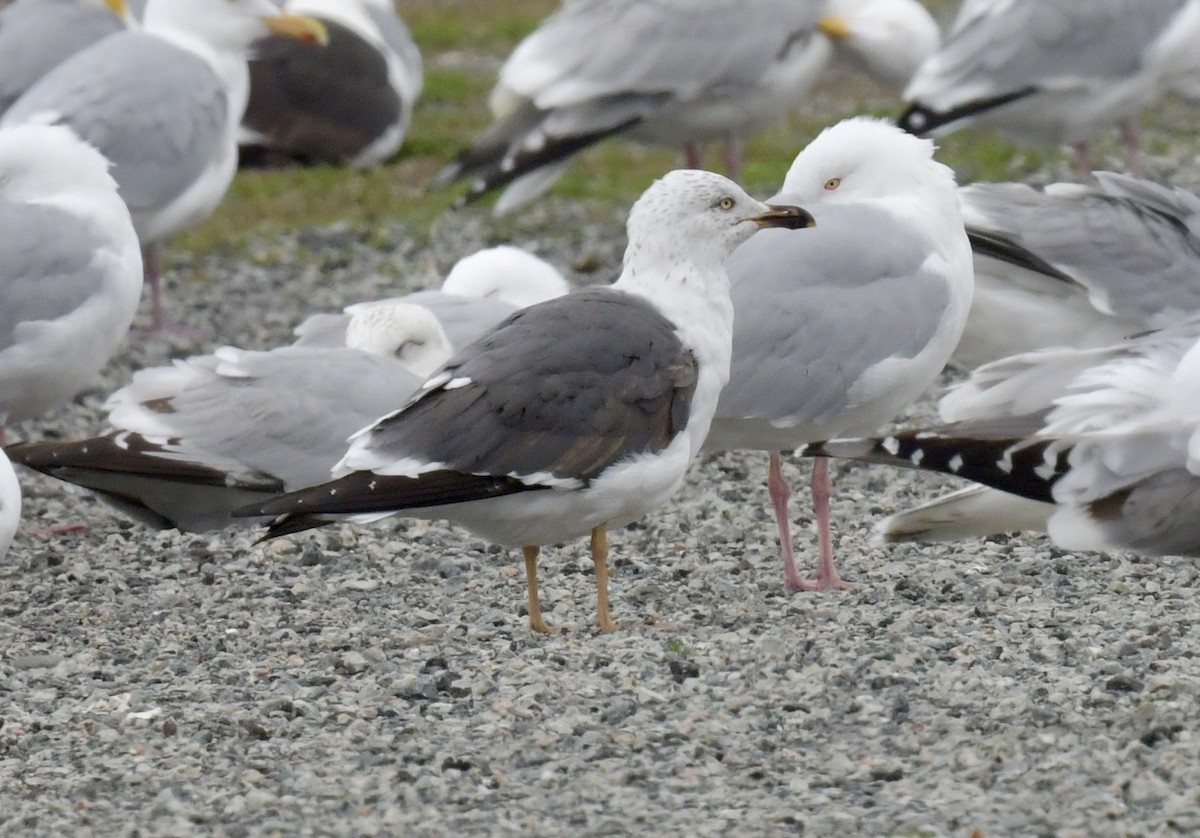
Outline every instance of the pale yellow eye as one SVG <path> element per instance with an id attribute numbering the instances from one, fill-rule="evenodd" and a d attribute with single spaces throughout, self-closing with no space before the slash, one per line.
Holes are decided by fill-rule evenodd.
<path id="1" fill-rule="evenodd" d="M 825 182 L 824 187 L 825 190 L 830 191 L 836 190 L 840 185 L 843 179 L 839 177 L 833 177 Z"/>
<path id="2" fill-rule="evenodd" d="M 720 209 L 727 211 L 733 209 L 736 203 L 735 199 L 729 196 L 726 196 L 719 201 L 717 205 Z"/>

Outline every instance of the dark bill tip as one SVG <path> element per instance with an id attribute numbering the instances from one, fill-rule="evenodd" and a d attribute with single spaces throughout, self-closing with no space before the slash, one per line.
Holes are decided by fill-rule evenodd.
<path id="1" fill-rule="evenodd" d="M 816 222 L 812 215 L 800 207 L 785 205 L 768 205 L 768 211 L 746 219 L 753 222 L 760 228 L 768 228 L 801 229 L 815 226 Z"/>

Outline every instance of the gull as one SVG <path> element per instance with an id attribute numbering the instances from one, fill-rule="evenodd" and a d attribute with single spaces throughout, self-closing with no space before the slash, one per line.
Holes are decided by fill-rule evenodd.
<path id="1" fill-rule="evenodd" d="M 400 297 L 353 304 L 344 308 L 342 314 L 320 313 L 311 316 L 294 329 L 297 346 L 339 345 L 344 343 L 347 324 L 356 312 L 375 305 L 389 305 L 400 302 L 425 307 L 436 317 L 450 342 L 457 349 L 476 340 L 519 308 L 561 296 L 571 288 L 560 272 L 547 262 L 517 247 L 500 245 L 475 252 L 458 260 L 447 275 L 440 289 L 423 290 Z"/>
<path id="2" fill-rule="evenodd" d="M 18 0 L 0 9 L 0 56 L 5 56 L 0 72 L 0 115 L 40 78 L 68 57 L 99 40 L 124 28 L 129 15 L 122 0 Z"/>
<path id="3" fill-rule="evenodd" d="M 819 25 L 820 31 L 833 42 L 835 59 L 869 76 L 884 86 L 898 91 L 904 89 L 923 62 L 938 49 L 941 42 L 940 28 L 930 13 L 918 0 L 828 0 Z"/>
<path id="4" fill-rule="evenodd" d="M 732 379 L 721 397 L 706 448 L 713 451 L 748 449 L 769 451 L 768 489 L 775 513 L 788 589 L 809 590 L 843 585 L 834 563 L 829 517 L 830 480 L 826 461 L 815 461 L 811 485 L 820 554 L 816 581 L 806 580 L 795 567 L 787 507 L 791 488 L 781 473 L 781 452 L 807 442 L 879 427 L 916 400 L 943 368 L 960 336 L 970 306 L 973 278 L 970 247 L 963 227 L 953 173 L 933 158 L 933 145 L 882 121 L 859 117 L 829 127 L 797 156 L 775 201 L 803 204 L 819 221 L 810 235 L 788 237 L 765 230 L 738 249 L 728 263 L 735 313 Z"/>
<path id="5" fill-rule="evenodd" d="M 321 348 L 286 346 L 267 351 L 251 351 L 228 347 L 136 373 L 130 384 L 113 394 L 105 404 L 111 429 L 96 438 L 64 442 L 40 442 L 9 446 L 9 455 L 17 463 L 92 490 L 121 511 L 148 526 L 198 532 L 254 522 L 230 517 L 230 511 L 254 500 L 324 482 L 345 450 L 348 436 L 396 406 L 451 355 L 451 348 L 435 318 L 422 307 L 397 304 L 376 306 L 352 317 L 342 346 Z"/>
<path id="6" fill-rule="evenodd" d="M 267 537 L 299 531 L 340 518 L 367 522 L 399 512 L 416 517 L 449 519 L 494 543 L 522 548 L 527 576 L 529 623 L 533 631 L 549 631 L 539 609 L 536 564 L 541 546 L 560 543 L 590 533 L 597 588 L 597 626 L 612 630 L 607 597 L 607 527 L 621 527 L 663 504 L 680 485 L 706 434 L 721 390 L 729 376 L 733 312 L 723 260 L 759 227 L 804 228 L 813 218 L 797 207 L 772 207 L 755 200 L 728 179 L 705 171 L 677 170 L 656 181 L 633 206 L 627 223 L 628 241 L 622 274 L 613 286 L 589 288 L 519 310 L 488 334 L 460 351 L 402 407 L 355 434 L 330 483 L 245 508 L 239 514 L 276 516 Z"/>
<path id="7" fill-rule="evenodd" d="M 846 457 L 941 472 L 984 484 L 889 517 L 876 528 L 882 542 L 943 540 L 1027 529 L 1048 532 L 1055 544 L 1068 550 L 1129 550 L 1146 555 L 1200 555 L 1200 457 L 1200 318 L 1101 349 L 1052 348 L 1026 353 L 983 366 L 941 401 L 941 413 L 951 424 L 872 439 L 840 440 L 808 446 L 804 455 Z"/>
<path id="8" fill-rule="evenodd" d="M 141 31 L 121 31 L 73 55 L 37 82 L 0 119 L 0 127 L 26 122 L 65 124 L 107 156 L 142 245 L 146 280 L 150 286 L 155 330 L 164 324 L 159 281 L 158 242 L 205 219 L 221 201 L 235 173 L 237 156 L 236 135 L 249 87 L 245 53 L 254 39 L 270 30 L 312 40 L 324 40 L 324 30 L 312 19 L 282 13 L 270 0 L 148 0 Z"/>
<path id="9" fill-rule="evenodd" d="M 1120 122 L 1127 149 L 1129 171 L 1139 173 L 1139 112 L 1163 94 L 1174 80 L 1196 71 L 1200 57 L 1195 47 L 1200 34 L 1200 0 L 965 0 L 942 48 L 922 65 L 903 94 L 909 105 L 899 123 L 914 134 L 945 133 L 971 123 L 986 124 L 1019 140 L 1037 143 L 1069 143 L 1074 147 L 1078 168 L 1086 179 L 1091 169 L 1089 141 L 1108 125 Z"/>
<path id="10" fill-rule="evenodd" d="M 21 489 L 11 464 L 0 447 L 0 561 L 6 556 L 20 521 L 22 500 Z"/>
<path id="11" fill-rule="evenodd" d="M 508 187 L 494 209 L 501 215 L 537 197 L 557 178 L 571 156 L 616 133 L 639 142 L 685 148 L 686 166 L 699 165 L 698 142 L 719 138 L 726 143 L 727 171 L 736 180 L 740 163 L 739 139 L 755 128 L 776 122 L 800 103 L 830 57 L 831 45 L 817 30 L 825 0 L 658 0 L 576 0 L 567 3 L 517 46 L 503 66 L 489 102 L 495 121 L 465 150 L 439 172 L 434 182 L 438 187 L 464 178 L 472 181 L 466 200 L 473 200 L 497 188 Z"/>
<path id="12" fill-rule="evenodd" d="M 136 313 L 142 282 L 142 266 L 137 234 L 103 156 L 63 126 L 21 125 L 0 129 L 0 224 L 6 243 L 0 250 L 0 444 L 4 444 L 4 423 L 34 418 L 66 402 L 89 385 L 123 340 Z"/>
<path id="13" fill-rule="evenodd" d="M 1116 173 L 1095 172 L 1095 185 L 1057 183 L 1038 189 L 1017 183 L 975 184 L 960 188 L 965 223 L 975 252 L 976 292 L 967 326 L 952 360 L 966 370 L 1005 357 L 1047 346 L 1103 347 L 1131 334 L 1173 325 L 1200 311 L 1200 198 L 1186 190 Z"/>
<path id="14" fill-rule="evenodd" d="M 266 147 L 300 159 L 367 167 L 386 161 L 400 148 L 423 83 L 422 59 L 409 31 L 396 12 L 392 0 L 290 0 L 284 5 L 288 12 L 318 19 L 328 32 L 328 44 L 322 47 L 273 34 L 255 43 L 250 62 L 250 93 L 239 140 L 244 152 L 247 146 Z"/>

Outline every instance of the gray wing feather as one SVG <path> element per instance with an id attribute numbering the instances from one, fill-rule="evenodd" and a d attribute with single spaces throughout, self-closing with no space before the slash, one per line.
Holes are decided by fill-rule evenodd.
<path id="1" fill-rule="evenodd" d="M 22 96 L 3 117 L 4 125 L 26 121 L 40 113 L 55 112 L 62 115 L 58 121 L 69 126 L 111 160 L 122 198 L 134 213 L 162 206 L 182 193 L 207 169 L 224 139 L 228 110 L 227 96 L 217 76 L 203 59 L 150 34 L 127 31 L 118 33 L 67 59 Z"/>
<path id="2" fill-rule="evenodd" d="M 278 478 L 290 490 L 329 480 L 330 470 L 345 451 L 347 437 L 403 403 L 421 382 L 393 359 L 347 349 L 323 350 L 285 347 L 268 352 L 240 352 L 236 361 L 242 377 L 226 377 L 215 372 L 221 361 L 211 356 L 190 360 L 215 370 L 204 384 L 190 388 L 167 401 L 161 419 L 180 441 L 177 458 L 204 462 L 214 457 L 242 464 L 247 469 Z"/>
<path id="3" fill-rule="evenodd" d="M 27 0 L 12 3 L 0 11 L 0 55 L 4 58 L 0 72 L 0 114 L 4 111 L 31 86 L 63 60 L 107 36 L 123 30 L 124 24 L 107 9 L 72 0 Z"/>
<path id="4" fill-rule="evenodd" d="M 94 265 L 96 252 L 110 246 L 88 222 L 54 206 L 22 204 L 18 206 L 0 200 L 0 227 L 4 236 L 4 246 L 0 250 L 0 350 L 14 344 L 21 323 L 54 320 L 77 309 L 103 284 L 103 272 Z"/>
<path id="5" fill-rule="evenodd" d="M 367 449 L 384 460 L 411 458 L 444 464 L 445 469 L 467 474 L 523 476 L 548 473 L 560 478 L 588 481 L 614 462 L 665 448 L 686 425 L 698 371 L 694 357 L 684 348 L 671 323 L 647 302 L 609 288 L 586 290 L 520 310 L 483 339 L 461 351 L 447 365 L 443 385 L 452 379 L 466 384 L 422 390 L 405 409 L 380 421 L 369 433 Z"/>
<path id="6" fill-rule="evenodd" d="M 727 263 L 735 312 L 731 379 L 720 399 L 716 416 L 720 418 L 751 418 L 808 422 L 837 414 L 848 406 L 849 390 L 867 368 L 889 357 L 914 357 L 930 341 L 939 319 L 928 315 L 929 308 L 942 309 L 948 299 L 945 280 L 929 270 L 926 263 L 930 247 L 887 213 L 830 207 L 820 213 L 821 236 L 792 236 L 783 231 L 762 230 L 737 250 Z M 870 243 L 864 241 L 862 230 L 871 230 Z"/>
<path id="7" fill-rule="evenodd" d="M 1031 86 L 1052 85 L 1063 80 L 1086 78 L 1121 78 L 1136 72 L 1142 65 L 1145 50 L 1163 31 L 1187 0 L 1073 0 L 1051 3 L 1044 0 L 1017 0 L 1003 5 L 1003 13 L 995 14 L 996 0 L 978 0 L 964 5 L 944 46 L 918 74 L 905 99 L 928 100 L 941 107 L 952 103 L 937 100 L 949 90 L 960 90 L 962 100 L 992 97 Z"/>
<path id="8" fill-rule="evenodd" d="M 820 18 L 820 4 L 790 0 L 750 3 L 733 0 L 705 0 L 701 2 L 626 0 L 619 2 L 580 2 L 569 4 L 520 45 L 509 61 L 554 67 L 557 72 L 554 83 L 541 85 L 534 103 L 546 109 L 617 94 L 666 92 L 685 100 L 716 84 L 733 88 L 755 84 L 767 66 L 797 33 L 810 31 Z"/>
<path id="9" fill-rule="evenodd" d="M 440 323 L 453 347 L 461 348 L 473 342 L 495 327 L 517 309 L 512 305 L 497 299 L 466 297 L 449 294 L 436 290 L 426 290 L 395 298 L 359 304 L 355 306 L 364 306 L 402 302 L 423 306 L 433 313 Z M 319 313 L 308 318 L 295 329 L 295 346 L 322 347 L 345 346 L 346 332 L 350 319 L 350 314 Z"/>
<path id="10" fill-rule="evenodd" d="M 1052 186 L 1042 192 L 1020 184 L 978 184 L 960 189 L 969 226 L 996 232 L 1027 249 L 1086 288 L 1099 309 L 1148 327 L 1162 326 L 1200 308 L 1200 203 L 1193 194 L 1124 176 L 1103 173 L 1100 190 L 1065 184 Z"/>

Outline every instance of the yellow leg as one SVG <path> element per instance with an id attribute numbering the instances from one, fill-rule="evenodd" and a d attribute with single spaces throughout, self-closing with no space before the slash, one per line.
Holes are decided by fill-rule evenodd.
<path id="1" fill-rule="evenodd" d="M 591 548 L 595 571 L 597 591 L 597 614 L 596 625 L 603 630 L 615 630 L 617 627 L 610 618 L 607 587 L 609 575 L 607 565 L 608 546 L 605 527 L 601 525 L 592 529 L 591 540 Z"/>
<path id="2" fill-rule="evenodd" d="M 551 633 L 554 629 L 544 621 L 540 609 L 538 594 L 537 569 L 537 560 L 541 549 L 537 546 L 524 546 L 523 551 L 527 580 L 529 625 L 532 631 L 540 633 Z"/>

